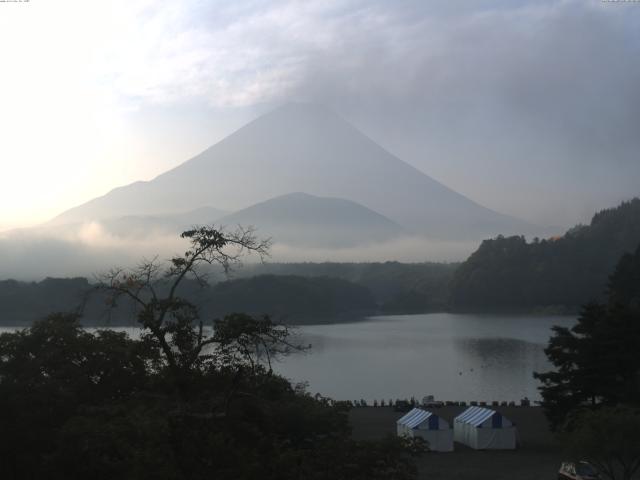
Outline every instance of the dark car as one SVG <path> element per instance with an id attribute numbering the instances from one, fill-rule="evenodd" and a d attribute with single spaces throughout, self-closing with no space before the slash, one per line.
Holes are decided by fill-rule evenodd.
<path id="1" fill-rule="evenodd" d="M 563 462 L 558 473 L 558 480 L 598 480 L 601 478 L 596 469 L 590 464 L 584 461 L 578 462 Z"/>

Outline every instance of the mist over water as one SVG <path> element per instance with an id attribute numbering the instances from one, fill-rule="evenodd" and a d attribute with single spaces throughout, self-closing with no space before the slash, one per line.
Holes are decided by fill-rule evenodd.
<path id="1" fill-rule="evenodd" d="M 430 177 L 383 148 L 333 111 L 320 105 L 305 103 L 288 103 L 256 119 L 198 155 L 149 181 L 131 183 L 70 209 L 38 227 L 0 233 L 0 261 L 4 268 L 4 275 L 23 279 L 70 275 L 89 275 L 114 265 L 130 265 L 140 258 L 158 255 L 168 257 L 180 251 L 179 233 L 195 225 L 254 226 L 259 236 L 273 238 L 272 259 L 279 262 L 302 261 L 460 261 L 467 257 L 484 238 L 500 234 L 548 235 L 549 229 L 488 209 Z"/>
<path id="2" fill-rule="evenodd" d="M 12 278 L 20 280 L 37 280 L 47 277 L 67 277 L 84 276 L 90 278 L 115 266 L 135 266 L 142 258 L 152 258 L 157 255 L 161 259 L 167 259 L 184 251 L 186 244 L 179 239 L 179 230 L 172 235 L 165 231 L 149 232 L 137 237 L 113 235 L 98 222 L 70 227 L 63 232 L 12 233 L 0 234 L 0 264 L 2 268 L 2 278 Z M 464 260 L 477 248 L 478 243 L 474 241 L 461 242 L 436 240 L 414 235 L 407 235 L 384 241 L 357 246 L 335 247 L 317 247 L 282 243 L 275 239 L 266 262 L 378 262 L 383 261 L 422 262 L 426 261 L 447 262 Z M 244 263 L 250 264 L 260 260 L 256 257 L 247 257 Z M 257 236 L 267 237 L 257 230 Z"/>
<path id="3" fill-rule="evenodd" d="M 62 1 L 0 0 L 0 425 L 0 480 L 31 478 L 299 478 L 552 478 L 566 471 L 618 461 L 633 478 L 633 432 L 640 432 L 640 311 L 640 134 L 640 0 L 333 0 L 207 1 L 197 0 L 80 0 Z M 507 406 L 492 413 L 491 430 L 453 421 L 448 427 L 427 412 L 398 423 L 403 400 L 422 401 L 426 395 L 442 402 L 465 402 L 440 411 L 446 421 L 470 404 Z M 437 435 L 457 440 L 440 449 Z M 329 400 L 353 402 L 350 409 Z"/>

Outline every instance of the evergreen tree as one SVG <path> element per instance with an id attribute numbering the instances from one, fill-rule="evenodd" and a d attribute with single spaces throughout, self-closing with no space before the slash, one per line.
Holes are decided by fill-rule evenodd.
<path id="1" fill-rule="evenodd" d="M 552 306 L 574 310 L 594 298 L 603 301 L 608 277 L 623 254 L 635 248 L 640 241 L 640 199 L 636 198 L 613 209 L 604 210 L 594 215 L 589 226 L 578 225 L 561 236 L 527 243 L 523 236 L 502 237 L 483 241 L 479 248 L 457 269 L 450 284 L 450 300 L 453 306 L 462 309 L 527 309 Z M 633 266 L 629 265 L 630 272 L 620 272 L 622 281 L 638 294 L 638 280 L 636 272 L 635 283 L 628 281 L 627 275 L 632 275 Z"/>
<path id="2" fill-rule="evenodd" d="M 563 426 L 570 427 L 571 414 L 586 408 L 593 408 L 604 405 L 640 405 L 640 310 L 638 302 L 640 287 L 640 246 L 633 255 L 623 255 L 610 279 L 607 304 L 590 303 L 584 307 L 576 325 L 571 328 L 554 327 L 554 333 L 545 352 L 556 370 L 533 375 L 543 383 L 540 388 L 546 413 L 554 428 Z"/>

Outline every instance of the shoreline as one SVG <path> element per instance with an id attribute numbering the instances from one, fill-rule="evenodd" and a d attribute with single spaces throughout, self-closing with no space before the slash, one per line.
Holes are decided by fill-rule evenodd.
<path id="1" fill-rule="evenodd" d="M 454 451 L 449 453 L 430 452 L 421 456 L 416 459 L 420 479 L 497 480 L 556 478 L 560 463 L 565 460 L 562 447 L 550 430 L 546 418 L 539 406 L 529 407 L 489 407 L 496 410 L 514 422 L 518 431 L 518 448 L 514 450 L 477 450 L 455 443 Z M 396 434 L 395 421 L 402 416 L 404 412 L 396 412 L 390 407 L 358 407 L 350 410 L 349 419 L 352 430 L 352 437 L 357 440 L 373 440 Z M 463 411 L 465 407 L 445 407 L 429 409 L 446 420 L 452 425 L 453 418 Z"/>
<path id="2" fill-rule="evenodd" d="M 507 310 L 504 309 L 500 310 L 445 310 L 429 311 L 421 313 L 385 313 L 344 315 L 325 320 L 309 317 L 309 322 L 293 323 L 288 323 L 275 319 L 277 323 L 291 327 L 301 327 L 312 326 L 349 324 L 360 323 L 381 318 L 396 317 L 410 317 L 424 315 L 448 314 L 453 315 L 468 315 L 502 317 L 514 316 L 523 317 L 551 316 L 566 317 L 573 317 L 578 316 L 579 312 L 537 309 L 531 310 Z M 95 323 L 91 323 L 81 322 L 84 327 L 97 329 L 108 328 L 139 328 L 137 322 L 127 322 L 114 320 L 113 322 Z M 3 323 L 0 319 L 0 328 L 5 329 L 18 329 L 29 328 L 33 323 L 40 319 L 35 319 L 29 322 L 11 323 Z"/>

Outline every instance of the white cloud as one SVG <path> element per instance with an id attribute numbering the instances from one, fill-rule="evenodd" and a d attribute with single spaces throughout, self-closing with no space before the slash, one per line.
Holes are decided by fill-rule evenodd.
<path id="1" fill-rule="evenodd" d="M 631 194 L 637 166 L 640 67 L 638 63 L 640 7 L 579 0 L 544 1 L 500 0 L 465 2 L 409 0 L 401 2 L 353 0 L 262 1 L 64 0 L 2 6 L 0 14 L 0 57 L 4 60 L 0 81 L 0 160 L 5 186 L 0 191 L 0 227 L 42 220 L 120 184 L 150 178 L 218 139 L 214 133 L 182 142 L 186 132 L 202 129 L 204 114 L 192 115 L 187 108 L 208 104 L 207 114 L 221 118 L 230 111 L 293 99 L 324 102 L 355 121 L 377 140 L 428 173 L 486 205 L 539 222 L 567 221 Z M 137 125 L 156 122 L 157 109 L 168 109 L 173 119 L 158 138 Z M 169 141 L 177 143 L 171 157 L 166 150 Z"/>
<path id="2" fill-rule="evenodd" d="M 439 241 L 417 236 L 411 237 L 407 236 L 389 241 L 354 247 L 342 248 L 320 248 L 298 247 L 275 242 L 271 250 L 269 260 L 275 262 L 373 262 L 388 261 L 411 262 L 451 262 L 464 261 L 478 246 L 478 242 L 471 242 Z"/>

